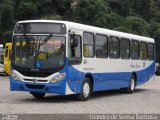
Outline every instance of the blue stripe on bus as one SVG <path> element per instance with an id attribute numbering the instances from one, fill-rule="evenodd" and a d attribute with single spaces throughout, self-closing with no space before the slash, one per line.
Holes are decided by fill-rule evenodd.
<path id="1" fill-rule="evenodd" d="M 81 84 L 80 85 L 77 81 L 81 81 L 81 83 L 84 78 L 85 75 L 88 74 L 92 75 L 93 77 L 93 91 L 107 90 L 111 89 L 115 89 L 124 88 L 129 86 L 130 79 L 132 74 L 132 72 L 128 72 L 110 73 L 84 73 L 77 70 L 74 67 L 70 66 L 68 70 L 68 79 L 70 80 L 69 84 L 68 84 L 72 91 L 73 90 L 75 91 L 73 92 L 79 93 L 81 89 Z M 139 85 L 143 84 L 149 80 L 154 74 L 154 63 L 155 65 L 154 61 L 148 68 L 139 71 L 135 71 L 135 72 L 137 76 L 137 85 Z"/>
<path id="2" fill-rule="evenodd" d="M 68 67 L 67 77 L 63 80 L 60 82 L 55 84 L 47 83 L 31 83 L 16 81 L 11 77 L 10 77 L 11 91 L 26 91 L 33 92 L 50 93 L 65 94 L 66 87 L 66 83 L 67 83 L 69 87 L 73 92 L 78 93 L 80 92 L 83 80 L 85 75 L 87 74 L 91 74 L 93 77 L 93 91 L 107 90 L 112 89 L 117 89 L 121 88 L 128 87 L 130 79 L 132 73 L 130 72 L 111 73 L 84 73 L 77 70 L 72 66 L 68 66 Z M 134 72 L 137 74 L 137 85 L 140 85 L 148 81 L 154 74 L 154 61 L 149 67 L 143 70 L 138 71 Z M 44 88 L 42 89 L 38 89 L 27 88 L 27 85 L 34 85 L 30 87 L 34 87 L 35 84 L 35 87 L 41 86 L 41 88 L 44 84 Z M 65 67 L 60 73 L 65 72 L 67 71 L 67 64 Z"/>

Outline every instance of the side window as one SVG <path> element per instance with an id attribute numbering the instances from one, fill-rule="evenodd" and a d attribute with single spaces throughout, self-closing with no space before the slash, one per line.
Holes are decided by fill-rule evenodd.
<path id="1" fill-rule="evenodd" d="M 124 59 L 129 59 L 130 57 L 130 43 L 129 39 L 123 38 L 121 38 L 120 45 L 120 50 L 121 58 Z"/>
<path id="2" fill-rule="evenodd" d="M 150 43 L 148 43 L 148 58 L 149 60 L 153 60 L 154 58 L 154 44 Z"/>
<path id="3" fill-rule="evenodd" d="M 109 57 L 112 58 L 119 58 L 120 56 L 120 50 L 119 39 L 120 38 L 116 37 L 110 36 L 112 37 L 109 37 L 108 45 L 109 43 L 108 47 L 109 45 Z"/>
<path id="4" fill-rule="evenodd" d="M 82 48 L 81 44 L 82 46 L 81 36 L 77 35 L 75 35 L 75 39 L 77 39 L 78 43 L 78 45 L 76 46 L 71 45 L 71 37 L 69 38 L 68 49 L 68 53 L 69 63 L 72 64 L 80 64 L 82 60 L 82 49 L 80 48 Z"/>
<path id="5" fill-rule="evenodd" d="M 5 51 L 5 57 L 8 57 L 8 46 L 6 46 Z"/>
<path id="6" fill-rule="evenodd" d="M 135 40 L 131 40 L 131 46 L 130 44 L 131 50 L 130 48 L 131 59 L 138 60 L 139 58 L 139 42 Z"/>
<path id="7" fill-rule="evenodd" d="M 107 48 L 108 50 L 107 44 L 108 40 L 107 42 L 107 36 L 101 35 L 96 35 L 95 39 L 96 37 L 95 41 L 96 40 L 95 44 L 96 42 L 96 57 L 99 58 L 106 58 L 108 53 L 108 52 Z"/>
<path id="8" fill-rule="evenodd" d="M 142 60 L 146 60 L 147 58 L 147 43 L 145 42 L 140 42 L 140 59 Z"/>
<path id="9" fill-rule="evenodd" d="M 84 57 L 94 57 L 94 34 L 85 32 L 83 35 L 83 51 Z"/>
<path id="10" fill-rule="evenodd" d="M 11 60 L 11 50 L 9 50 L 9 60 Z"/>

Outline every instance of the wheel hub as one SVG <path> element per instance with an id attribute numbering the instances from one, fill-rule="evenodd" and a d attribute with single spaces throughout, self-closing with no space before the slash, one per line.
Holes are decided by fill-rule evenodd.
<path id="1" fill-rule="evenodd" d="M 83 93 L 84 97 L 87 97 L 89 95 L 90 89 L 89 84 L 86 82 L 83 86 Z"/>

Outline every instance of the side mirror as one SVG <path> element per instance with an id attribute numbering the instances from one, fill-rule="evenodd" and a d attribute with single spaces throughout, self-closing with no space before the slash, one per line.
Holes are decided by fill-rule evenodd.
<path id="1" fill-rule="evenodd" d="M 71 45 L 73 48 L 78 46 L 78 37 L 75 36 L 75 34 L 71 34 L 71 42 L 70 40 L 71 44 Z"/>

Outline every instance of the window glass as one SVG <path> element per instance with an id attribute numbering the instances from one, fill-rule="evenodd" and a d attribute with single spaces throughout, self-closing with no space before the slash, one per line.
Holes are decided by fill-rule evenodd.
<path id="1" fill-rule="evenodd" d="M 11 50 L 9 50 L 9 61 L 11 58 Z"/>
<path id="2" fill-rule="evenodd" d="M 106 58 L 107 56 L 107 50 L 108 52 L 107 48 L 108 50 L 107 43 L 107 37 L 103 35 L 96 35 L 96 57 L 99 58 Z"/>
<path id="3" fill-rule="evenodd" d="M 3 47 L 4 46 L 0 47 L 0 63 L 3 64 L 4 64 L 4 51 Z"/>
<path id="4" fill-rule="evenodd" d="M 91 33 L 84 33 L 83 36 L 83 52 L 85 57 L 93 57 L 94 55 L 94 44 L 93 39 L 94 41 L 94 35 Z"/>
<path id="5" fill-rule="evenodd" d="M 149 60 L 153 60 L 154 58 L 154 44 L 150 43 L 148 45 L 148 58 Z"/>
<path id="6" fill-rule="evenodd" d="M 13 57 L 12 61 L 13 65 L 19 66 L 22 67 L 32 69 L 36 68 L 41 69 L 49 69 L 58 68 L 63 66 L 65 62 L 65 38 L 66 40 L 65 36 L 53 36 L 49 37 L 46 35 L 31 35 L 23 36 L 19 35 L 21 36 L 14 36 L 13 49 Z"/>
<path id="7" fill-rule="evenodd" d="M 6 46 L 5 50 L 6 48 L 5 53 L 5 57 L 8 57 L 8 46 Z"/>
<path id="8" fill-rule="evenodd" d="M 145 60 L 147 59 L 147 43 L 145 42 L 140 42 L 140 59 Z"/>
<path id="9" fill-rule="evenodd" d="M 81 52 L 82 54 L 81 49 L 81 37 L 77 35 L 75 37 L 77 38 L 74 38 L 78 40 L 78 46 L 74 47 L 71 45 L 71 38 L 69 38 L 68 48 L 68 52 L 69 62 L 71 64 L 77 64 L 81 63 L 82 57 Z"/>
<path id="10" fill-rule="evenodd" d="M 130 53 L 131 51 L 130 55 L 131 53 L 131 59 L 133 59 L 138 60 L 139 58 L 139 42 L 135 40 L 131 40 L 131 47 L 130 45 L 131 48 Z"/>
<path id="11" fill-rule="evenodd" d="M 121 58 L 124 59 L 129 59 L 130 55 L 130 48 L 129 50 L 130 46 L 130 42 L 129 39 L 123 38 L 121 38 L 120 45 L 120 50 Z"/>
<path id="12" fill-rule="evenodd" d="M 120 54 L 120 50 L 119 47 L 120 49 L 119 42 L 119 38 L 117 37 L 109 37 L 109 57 L 112 58 L 119 58 Z"/>

